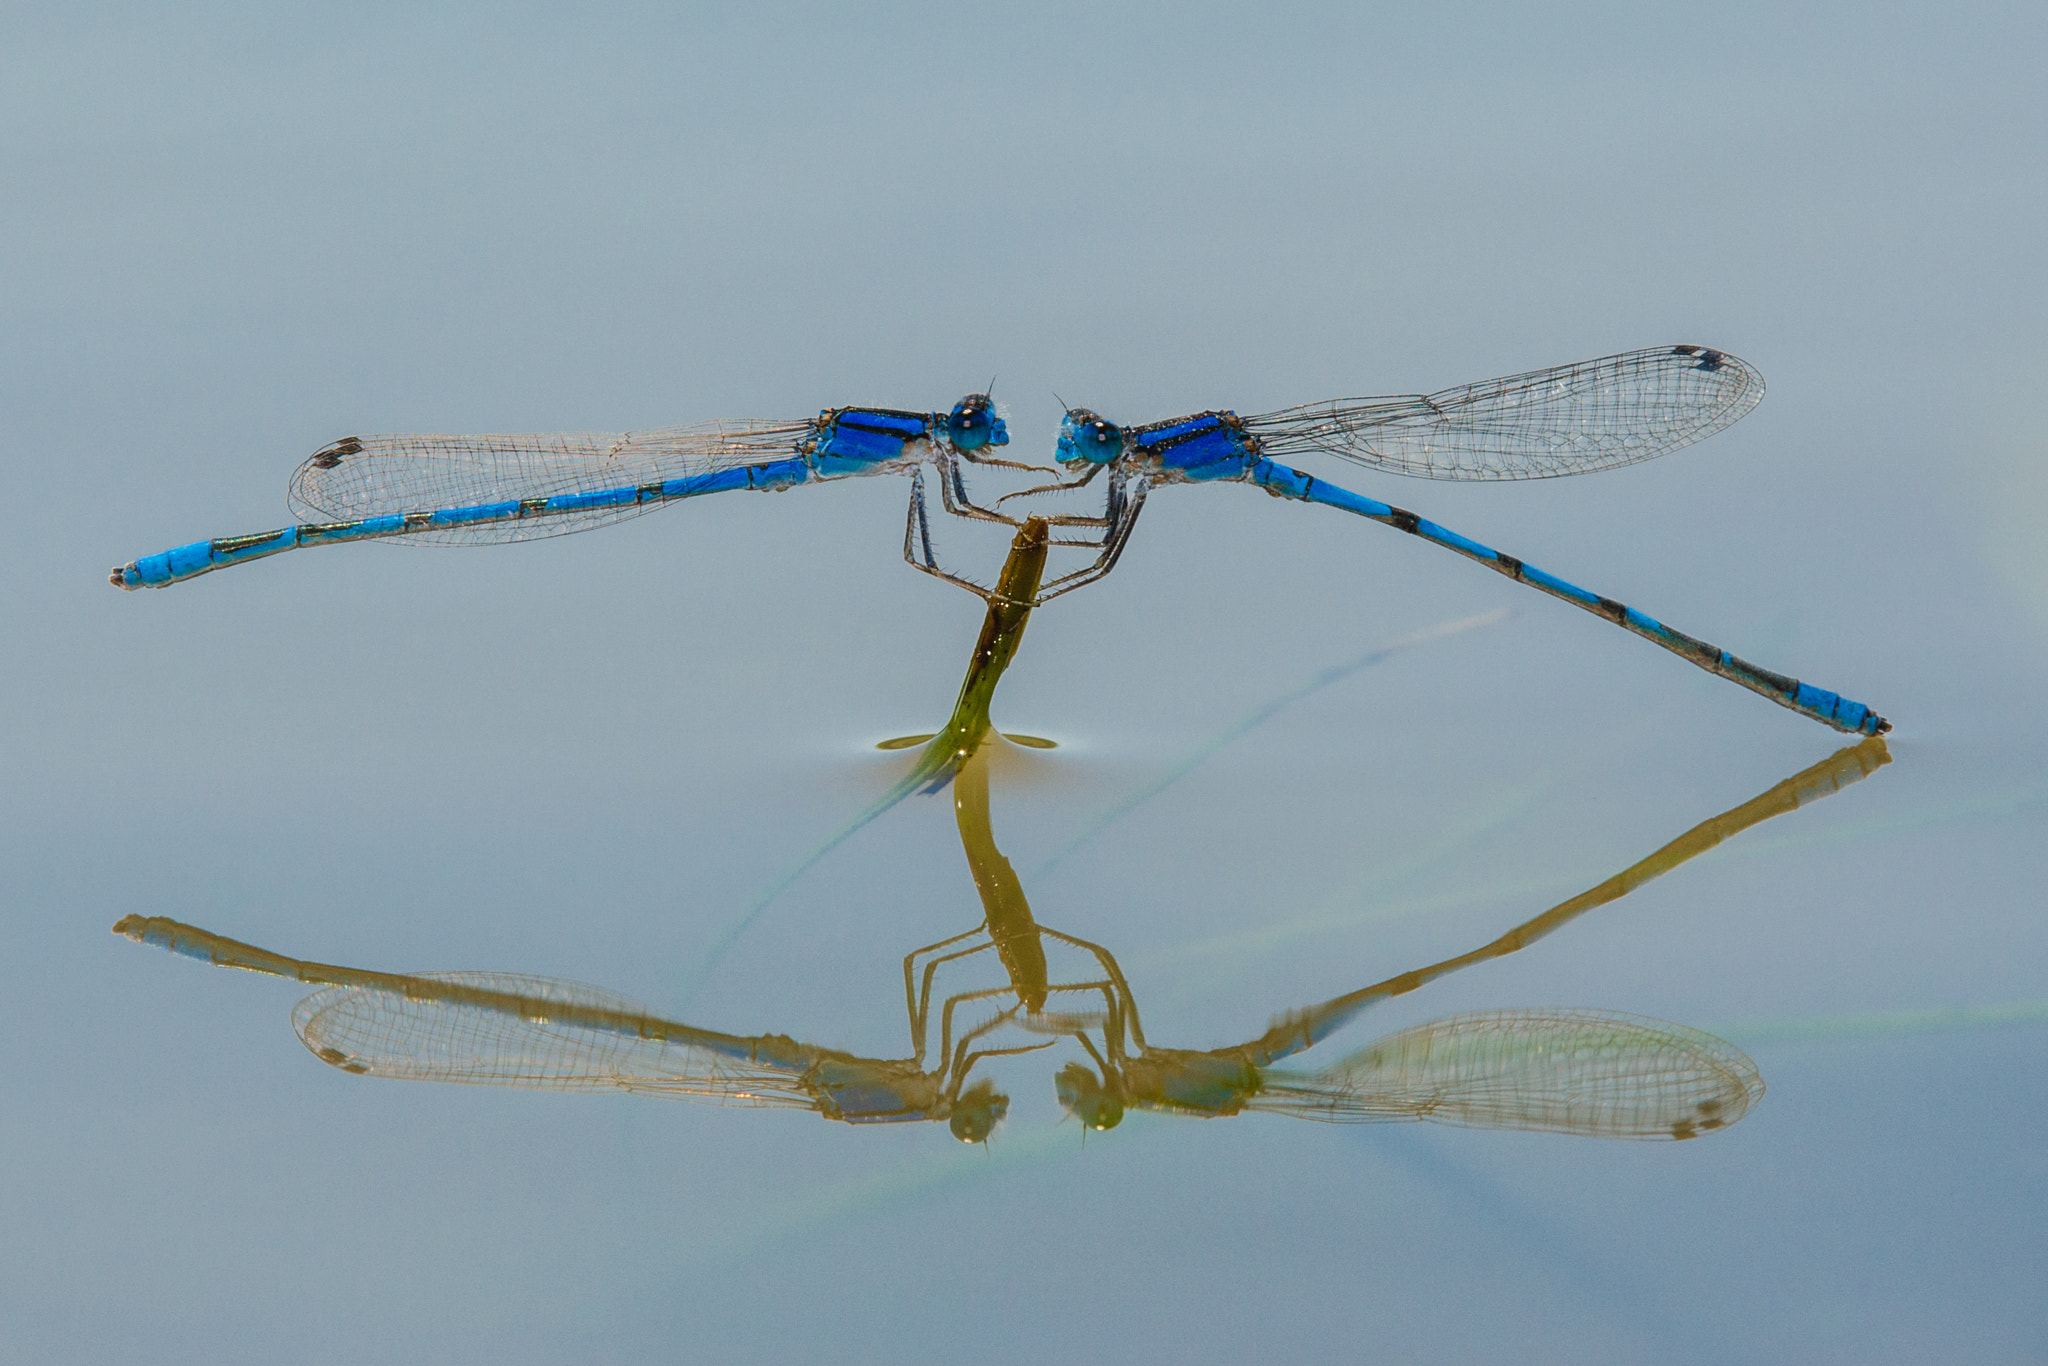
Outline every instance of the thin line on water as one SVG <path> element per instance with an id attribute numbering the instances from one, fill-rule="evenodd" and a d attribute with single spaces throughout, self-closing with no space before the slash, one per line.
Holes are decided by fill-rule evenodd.
<path id="1" fill-rule="evenodd" d="M 1355 887 L 1326 898 L 1316 909 L 1290 919 L 1187 941 L 1136 960 L 1139 970 L 1179 962 L 1207 960 L 1241 964 L 1248 955 L 1267 952 L 1296 939 L 1355 930 L 1409 917 L 1482 907 L 1519 898 L 1548 897 L 1569 889 L 1578 879 L 1576 874 L 1502 878 L 1450 891 L 1427 890 L 1398 900 L 1367 901 L 1371 889 L 1393 887 L 1440 861 L 1444 852 L 1469 849 L 1474 841 L 1547 794 L 1548 788 L 1515 792 L 1485 823 L 1455 830 L 1392 872 L 1374 878 L 1370 887 Z M 1887 836 L 2018 817 L 2048 804 L 2048 787 L 1957 802 L 1950 806 L 1862 820 L 1845 820 L 1829 828 L 1777 834 L 1752 834 L 1717 851 L 1719 862 L 1737 864 L 1813 849 L 1866 842 Z"/>
<path id="2" fill-rule="evenodd" d="M 949 756 L 934 750 L 933 745 L 948 736 L 944 731 L 929 742 L 913 768 L 875 802 L 795 864 L 764 891 L 709 947 L 685 980 L 676 1003 L 677 1011 L 685 1010 L 725 956 L 762 912 L 805 873 L 851 836 L 908 797 L 937 783 L 948 768 Z"/>
<path id="3" fill-rule="evenodd" d="M 1707 1028 L 1707 1032 L 1722 1036 L 1745 1047 L 1927 1033 L 2044 1023 L 2048 1021 L 2048 1000 L 1990 1005 L 1851 1014 L 1792 1020 L 1735 1022 Z"/>
<path id="4" fill-rule="evenodd" d="M 1506 621 L 1512 613 L 1501 607 L 1490 612 L 1426 628 L 1322 670 L 1224 729 L 1158 778 L 1102 813 L 1095 821 L 1054 852 L 1030 874 L 1032 880 L 1043 878 L 1118 822 L 1195 771 L 1222 750 L 1290 706 L 1347 677 L 1412 648 Z"/>

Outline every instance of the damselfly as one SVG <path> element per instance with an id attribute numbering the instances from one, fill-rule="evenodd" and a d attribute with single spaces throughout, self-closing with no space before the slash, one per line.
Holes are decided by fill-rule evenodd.
<path id="1" fill-rule="evenodd" d="M 1126 541 L 1150 489 L 1178 484 L 1236 482 L 1261 488 L 1275 496 L 1334 507 L 1418 536 L 1612 622 L 1715 674 L 1842 731 L 1874 736 L 1890 729 L 1889 722 L 1864 705 L 1749 663 L 1717 647 L 1404 510 L 1357 494 L 1280 463 L 1278 459 L 1324 453 L 1390 473 L 1459 481 L 1536 479 L 1606 470 L 1653 458 L 1707 437 L 1746 415 L 1760 402 L 1765 385 L 1756 370 L 1725 352 L 1692 344 L 1651 348 L 1417 395 L 1339 400 L 1249 416 L 1219 409 L 1125 429 L 1087 409 L 1068 409 L 1060 430 L 1056 459 L 1075 477 L 1055 488 L 1079 488 L 1108 471 L 1110 522 L 1103 537 L 1110 560 Z"/>

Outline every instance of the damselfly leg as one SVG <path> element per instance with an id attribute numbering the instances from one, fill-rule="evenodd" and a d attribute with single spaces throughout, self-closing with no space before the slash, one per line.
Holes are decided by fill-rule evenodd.
<path id="1" fill-rule="evenodd" d="M 1051 527 L 1099 527 L 1100 535 L 1080 537 L 1048 536 L 1048 545 L 1099 551 L 1094 562 L 1046 582 L 1032 601 L 1034 606 L 1108 575 L 1124 549 L 1143 505 L 1148 487 L 1145 478 L 1116 470 L 1108 476 L 1102 516 L 1056 515 L 1037 518 Z M 906 519 L 903 558 L 913 567 L 988 600 L 992 591 L 985 585 L 947 569 L 939 559 L 933 539 L 922 466 L 914 471 Z M 942 467 L 939 474 L 944 510 L 953 515 L 1021 528 L 1023 520 L 976 505 L 966 499 L 964 488 L 957 485 L 957 466 Z"/>
<path id="2" fill-rule="evenodd" d="M 1144 504 L 1149 485 L 1143 477 L 1126 479 L 1120 472 L 1110 476 L 1105 531 L 1101 541 L 1084 543 L 1087 548 L 1100 548 L 1101 553 L 1092 564 L 1053 579 L 1042 586 L 1036 600 L 1039 604 L 1105 577 L 1112 571 L 1121 555 Z M 1073 545 L 1077 542 L 1055 541 L 1054 544 Z"/>

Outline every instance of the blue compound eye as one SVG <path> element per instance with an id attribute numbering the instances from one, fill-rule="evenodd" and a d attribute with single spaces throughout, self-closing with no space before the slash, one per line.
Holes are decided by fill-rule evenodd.
<path id="1" fill-rule="evenodd" d="M 1097 458 L 1104 460 L 1111 458 L 1121 449 L 1123 438 L 1122 430 L 1118 426 L 1096 416 L 1081 428 L 1080 434 L 1085 448 L 1090 448 L 1100 453 Z"/>
<path id="2" fill-rule="evenodd" d="M 1063 422 L 1058 444 L 1057 459 L 1064 462 L 1081 461 L 1099 465 L 1110 463 L 1122 453 L 1124 438 L 1122 428 L 1085 409 L 1069 410 Z"/>
<path id="3" fill-rule="evenodd" d="M 952 446 L 962 451 L 974 451 L 990 445 L 1000 446 L 1008 443 L 1005 423 L 995 415 L 988 394 L 969 395 L 955 405 L 947 421 L 947 434 Z"/>

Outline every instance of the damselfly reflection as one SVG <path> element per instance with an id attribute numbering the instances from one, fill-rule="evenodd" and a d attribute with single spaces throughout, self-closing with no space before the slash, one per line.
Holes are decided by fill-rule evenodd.
<path id="1" fill-rule="evenodd" d="M 1688 1138 L 1735 1123 L 1763 1092 L 1755 1066 L 1733 1046 L 1688 1027 L 1613 1012 L 1545 1009 L 1464 1015 L 1419 1026 L 1376 1042 L 1320 1073 L 1279 1071 L 1274 1065 L 1323 1041 L 1371 1006 L 1482 961 L 1517 952 L 1597 906 L 1608 904 L 1747 828 L 1831 795 L 1890 762 L 1885 742 L 1874 737 L 1844 749 L 1737 807 L 1700 824 L 1597 886 L 1538 915 L 1479 948 L 1283 1016 L 1261 1036 L 1236 1046 L 1200 1051 L 1149 1046 L 1128 980 L 1106 948 L 1048 930 L 1040 931 L 1093 952 L 1103 981 L 1050 989 L 1101 993 L 1101 1046 L 1080 1029 L 1072 1032 L 1096 1066 L 1068 1063 L 1055 1082 L 1061 1103 L 1092 1129 L 1113 1128 L 1131 1108 L 1214 1117 L 1261 1109 L 1328 1121 L 1426 1120 L 1477 1127 L 1550 1130 L 1605 1137 Z M 993 947 L 1011 976 L 1010 993 L 1033 1013 L 1048 994 L 1043 955 L 1029 956 L 1016 948 L 1031 915 L 1021 893 L 992 899 L 987 889 L 1015 883 L 988 830 L 985 767 L 977 761 L 963 768 L 954 785 L 962 839 L 987 911 L 985 942 L 953 950 L 952 958 Z M 913 1009 L 931 996 L 932 967 L 926 967 L 924 994 L 911 1000 Z"/>
<path id="2" fill-rule="evenodd" d="M 1472 1013 L 1428 1023 L 1382 1038 L 1320 1073 L 1273 1069 L 1253 1047 L 1203 1052 L 1155 1049 L 1099 1052 L 1082 1036 L 1102 1075 L 1077 1062 L 1066 1065 L 1055 1082 L 1062 1104 L 1094 1130 L 1114 1127 L 1131 1107 L 1212 1118 L 1257 1110 L 1328 1122 L 1432 1121 L 1465 1127 L 1557 1132 L 1604 1138 L 1688 1139 L 1738 1122 L 1764 1092 L 1755 1064 L 1732 1044 L 1686 1026 L 1608 1011 L 1553 1009 Z"/>
<path id="3" fill-rule="evenodd" d="M 605 990 L 543 978 L 489 973 L 388 974 L 297 960 L 163 918 L 125 917 L 115 932 L 198 959 L 322 986 L 292 1012 L 297 1034 L 318 1058 L 351 1073 L 392 1078 L 584 1091 L 620 1091 L 721 1104 L 808 1109 L 845 1123 L 943 1121 L 963 1140 L 983 1141 L 1007 1112 L 1008 1100 L 988 1078 L 968 1079 L 984 1058 L 1035 1052 L 1073 1037 L 1095 1065 L 1068 1062 L 1054 1078 L 1056 1096 L 1091 1129 L 1111 1129 L 1132 1109 L 1214 1117 L 1261 1111 L 1339 1122 L 1409 1120 L 1618 1138 L 1691 1138 L 1739 1121 L 1763 1091 L 1754 1065 L 1733 1046 L 1688 1027 L 1610 1011 L 1544 1008 L 1458 1015 L 1388 1035 L 1321 1072 L 1284 1071 L 1277 1064 L 1320 1043 L 1372 1005 L 1479 962 L 1513 953 L 1753 825 L 1828 796 L 1889 762 L 1882 739 L 1850 747 L 1689 832 L 1618 874 L 1478 948 L 1283 1016 L 1259 1037 L 1225 1049 L 1189 1050 L 1149 1045 L 1127 976 L 1107 948 L 1038 925 L 1014 870 L 995 844 L 989 821 L 986 754 L 973 756 L 955 781 L 956 823 L 985 914 L 980 927 L 905 957 L 904 984 L 913 1055 L 903 1059 L 870 1058 L 773 1034 L 735 1035 L 675 1022 Z M 985 952 L 1002 964 L 1004 984 L 949 994 L 941 1004 L 936 1066 L 924 1064 L 936 973 Z M 1048 938 L 1083 951 L 1092 971 L 1055 979 L 1043 946 Z M 990 1046 L 1010 1026 L 1051 1038 L 1009 1047 Z M 963 1005 L 986 1015 L 955 1029 Z"/>
<path id="4" fill-rule="evenodd" d="M 293 1010 L 294 1029 L 314 1056 L 349 1073 L 387 1078 L 573 1091 L 620 1091 L 725 1105 L 806 1109 L 846 1123 L 945 1121 L 962 1141 L 983 1141 L 1007 1112 L 1008 1100 L 986 1078 L 966 1086 L 967 1076 L 984 1057 L 1046 1048 L 1053 1041 L 1001 1049 L 973 1047 L 1016 1013 L 1002 1011 L 953 1042 L 948 1011 L 936 1070 L 924 1067 L 924 1021 L 913 1017 L 914 1057 L 878 1060 L 800 1042 L 783 1035 L 734 1036 L 663 1019 L 641 1004 L 599 988 L 547 978 L 485 972 L 383 973 L 293 959 L 166 918 L 130 916 L 113 926 L 116 933 L 203 961 L 324 986 Z"/>

